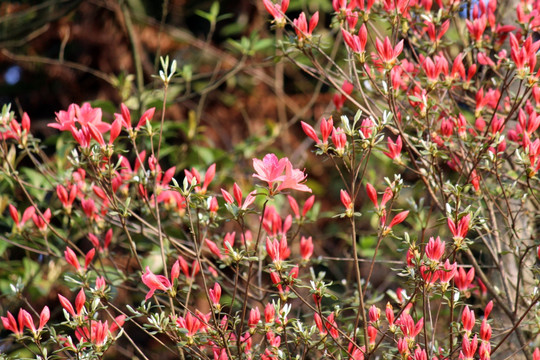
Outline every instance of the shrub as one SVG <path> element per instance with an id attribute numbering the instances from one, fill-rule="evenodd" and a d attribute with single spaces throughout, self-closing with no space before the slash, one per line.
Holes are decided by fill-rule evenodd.
<path id="1" fill-rule="evenodd" d="M 32 134 L 29 116 L 16 119 L 7 105 L 2 111 L 2 157 L 3 187 L 11 192 L 8 208 L 11 230 L 4 235 L 3 258 L 20 260 L 19 272 L 5 277 L 3 285 L 13 303 L 1 321 L 15 342 L 4 346 L 5 357 L 101 359 L 107 356 L 141 358 L 173 357 L 228 359 L 330 358 L 335 359 L 468 359 L 513 358 L 540 359 L 538 334 L 540 329 L 539 244 L 535 237 L 538 197 L 540 93 L 535 61 L 540 42 L 533 40 L 538 4 L 524 1 L 516 5 L 517 20 L 510 25 L 496 0 L 462 3 L 455 1 L 333 1 L 333 14 L 288 17 L 288 0 L 276 4 L 262 0 L 276 30 L 277 55 L 336 91 L 332 111 L 312 125 L 306 121 L 299 124 L 313 148 L 313 158 L 324 161 L 328 187 L 313 195 L 307 171 L 300 169 L 287 157 L 265 149 L 229 184 L 218 163 L 195 164 L 181 172 L 164 166 L 167 138 L 165 111 L 156 116 L 154 107 L 139 113 L 123 104 L 110 123 L 105 120 L 102 110 L 87 103 L 59 111 L 50 126 L 61 132 L 54 156 L 48 157 Z M 176 63 L 162 59 L 163 109 L 167 106 L 167 90 L 177 74 Z M 49 305 L 37 309 L 30 300 L 53 292 Z M 338 256 L 325 256 L 330 243 L 339 250 Z M 321 19 L 331 23 L 325 33 Z"/>

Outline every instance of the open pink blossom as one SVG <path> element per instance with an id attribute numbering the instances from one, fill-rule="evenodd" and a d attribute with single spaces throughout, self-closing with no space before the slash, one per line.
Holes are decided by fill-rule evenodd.
<path id="1" fill-rule="evenodd" d="M 298 169 L 294 169 L 290 161 L 286 158 L 278 159 L 275 154 L 268 154 L 261 160 L 257 159 L 253 159 L 253 165 L 256 172 L 253 176 L 267 182 L 269 188 L 272 195 L 286 189 L 292 189 L 301 191 L 312 192 L 309 187 L 302 183 L 307 177 L 304 172 Z M 280 184 L 275 188 L 276 183 Z"/>
<path id="2" fill-rule="evenodd" d="M 306 185 L 302 183 L 307 177 L 304 172 L 298 169 L 294 169 L 289 161 L 288 161 L 285 170 L 285 178 L 281 184 L 279 185 L 278 190 L 279 191 L 286 189 L 291 189 L 301 191 L 310 192 L 311 194 L 311 189 Z"/>
<path id="3" fill-rule="evenodd" d="M 162 275 L 156 275 L 150 271 L 149 267 L 147 265 L 146 271 L 142 276 L 142 280 L 144 284 L 150 288 L 145 298 L 147 300 L 152 297 L 155 291 L 158 290 L 166 291 L 170 289 L 172 285 L 170 281 L 166 277 Z"/>
<path id="4" fill-rule="evenodd" d="M 254 174 L 253 176 L 267 182 L 270 188 L 272 187 L 275 182 L 283 181 L 285 177 L 283 173 L 288 162 L 287 158 L 278 159 L 275 154 L 268 154 L 261 160 L 257 159 L 253 159 L 253 166 L 257 174 Z"/>

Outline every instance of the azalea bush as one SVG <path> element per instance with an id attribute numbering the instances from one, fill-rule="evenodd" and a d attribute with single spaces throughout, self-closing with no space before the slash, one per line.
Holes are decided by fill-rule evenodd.
<path id="1" fill-rule="evenodd" d="M 192 74 L 178 70 L 176 62 L 162 57 L 158 80 L 163 91 L 161 110 L 120 105 L 112 117 L 91 103 L 74 104 L 57 112 L 48 126 L 59 133 L 52 153 L 33 133 L 32 121 L 25 113 L 19 120 L 7 105 L 1 113 L 1 164 L 4 214 L 1 251 L 6 271 L 0 282 L 2 292 L 3 358 L 68 359 L 138 358 L 283 359 L 540 359 L 540 243 L 536 236 L 539 198 L 540 141 L 538 137 L 540 96 L 536 58 L 540 45 L 533 35 L 539 28 L 537 2 L 381 1 L 334 0 L 329 13 L 290 11 L 288 1 L 261 1 L 275 34 L 276 58 L 333 90 L 333 98 L 322 118 L 293 120 L 287 139 L 297 139 L 306 148 L 307 170 L 297 165 L 290 154 L 266 144 L 234 170 L 227 158 L 213 163 L 198 162 L 181 169 L 171 164 L 168 143 L 176 141 L 165 113 L 170 86 Z M 317 165 L 322 186 L 311 180 L 310 167 Z M 237 49 L 251 44 L 239 42 Z"/>

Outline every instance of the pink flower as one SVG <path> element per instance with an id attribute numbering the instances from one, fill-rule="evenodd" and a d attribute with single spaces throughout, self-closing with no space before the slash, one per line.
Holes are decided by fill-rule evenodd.
<path id="1" fill-rule="evenodd" d="M 87 270 L 88 267 L 92 261 L 95 255 L 95 248 L 93 248 L 86 254 L 85 259 L 84 270 Z"/>
<path id="2" fill-rule="evenodd" d="M 423 264 L 420 268 L 420 273 L 424 281 L 425 281 L 426 285 L 430 285 L 435 283 L 438 279 L 438 272 L 434 272 L 433 270 L 428 267 L 424 265 Z"/>
<path id="3" fill-rule="evenodd" d="M 348 211 L 349 210 L 353 209 L 353 204 L 351 198 L 348 193 L 348 192 L 342 189 L 340 191 L 340 198 L 342 203 L 345 207 Z"/>
<path id="4" fill-rule="evenodd" d="M 208 292 L 209 298 L 211 302 L 212 300 L 213 305 L 218 309 L 220 308 L 220 301 L 222 289 L 219 283 L 215 283 L 214 288 L 209 289 Z"/>
<path id="5" fill-rule="evenodd" d="M 76 317 L 81 316 L 86 300 L 86 296 L 83 289 L 81 289 L 77 295 L 75 301 L 75 308 L 73 308 L 73 307 L 69 300 L 63 296 L 59 294 L 58 295 L 59 300 L 62 306 L 67 312 L 69 314 L 74 317 Z"/>
<path id="6" fill-rule="evenodd" d="M 86 296 L 84 290 L 85 289 L 81 289 L 77 295 L 75 299 L 75 309 L 77 313 L 77 315 L 81 315 L 83 309 L 86 302 Z"/>
<path id="7" fill-rule="evenodd" d="M 256 191 L 253 191 L 247 195 L 247 196 L 244 202 L 243 198 L 242 191 L 239 186 L 235 183 L 233 187 L 234 198 L 230 193 L 223 189 L 221 189 L 222 194 L 226 203 L 229 204 L 233 204 L 236 199 L 238 206 L 241 210 L 246 210 L 255 200 Z"/>
<path id="8" fill-rule="evenodd" d="M 388 230 L 389 230 L 396 225 L 397 225 L 404 221 L 408 215 L 409 211 L 404 211 L 399 213 L 392 219 L 392 220 L 388 226 Z"/>
<path id="9" fill-rule="evenodd" d="M 303 260 L 309 260 L 313 253 L 314 248 L 313 244 L 312 237 L 304 238 L 306 237 L 302 236 L 300 242 L 300 249 L 301 255 Z"/>
<path id="10" fill-rule="evenodd" d="M 323 145 L 328 143 L 328 139 L 333 131 L 333 119 L 331 115 L 328 119 L 328 120 L 324 118 L 321 119 L 320 127 Z"/>
<path id="11" fill-rule="evenodd" d="M 78 259 L 74 251 L 68 247 L 66 247 L 66 249 L 64 253 L 66 261 L 71 265 L 78 271 L 81 269 Z"/>
<path id="12" fill-rule="evenodd" d="M 358 35 L 353 35 L 345 29 L 342 29 L 342 34 L 345 42 L 349 47 L 352 51 L 358 54 L 362 54 L 365 52 L 365 48 L 367 41 L 367 29 L 364 23 L 360 28 Z"/>
<path id="13" fill-rule="evenodd" d="M 144 300 L 148 300 L 154 293 L 157 290 L 168 291 L 171 287 L 171 283 L 165 276 L 161 275 L 156 275 L 150 271 L 150 269 L 147 265 L 146 271 L 142 276 L 142 280 L 144 284 L 150 288 Z"/>
<path id="14" fill-rule="evenodd" d="M 383 43 L 380 39 L 376 39 L 376 47 L 380 60 L 386 64 L 389 68 L 393 67 L 394 63 L 396 62 L 397 58 L 401 53 L 403 49 L 404 42 L 402 39 L 394 48 L 392 45 L 389 38 L 387 36 Z"/>
<path id="15" fill-rule="evenodd" d="M 318 144 L 322 143 L 321 142 L 312 126 L 302 121 L 301 120 L 301 125 L 303 130 L 307 136 L 313 140 Z"/>
<path id="16" fill-rule="evenodd" d="M 464 336 L 463 339 L 462 346 L 462 350 L 459 357 L 461 359 L 467 360 L 471 360 L 474 359 L 474 355 L 476 351 L 478 343 L 477 339 L 477 335 L 476 334 L 470 342 L 468 336 Z"/>
<path id="17" fill-rule="evenodd" d="M 16 208 L 11 204 L 9 204 L 9 209 L 10 215 L 15 223 L 16 227 L 20 230 L 28 220 L 32 218 L 35 213 L 35 208 L 31 206 L 27 208 L 26 209 L 23 214 L 21 219 L 20 220 L 19 215 Z"/>
<path id="18" fill-rule="evenodd" d="M 366 139 L 370 139 L 373 132 L 374 124 L 372 120 L 368 118 L 365 118 L 362 122 L 360 128 L 360 134 Z"/>
<path id="19" fill-rule="evenodd" d="M 133 130 L 131 117 L 130 112 L 127 106 L 122 103 L 121 106 L 121 114 L 115 113 L 115 121 L 118 120 L 124 128 L 130 132 L 131 137 Z M 143 126 L 144 126 L 147 121 L 152 118 L 155 112 L 155 108 L 150 108 L 142 115 L 140 119 L 135 128 L 135 131 L 137 131 Z"/>
<path id="20" fill-rule="evenodd" d="M 224 237 L 223 244 L 223 246 L 225 254 L 228 254 L 229 252 L 229 248 L 233 249 L 235 240 L 236 232 L 231 232 L 233 233 L 226 233 Z"/>
<path id="21" fill-rule="evenodd" d="M 468 337 L 470 335 L 475 324 L 475 315 L 473 310 L 470 310 L 468 306 L 467 306 L 463 309 L 461 320 L 462 318 L 462 324 L 465 331 Z"/>
<path id="22" fill-rule="evenodd" d="M 422 329 L 423 325 L 423 317 L 415 324 L 413 319 L 410 314 L 404 312 L 400 317 L 396 323 L 399 325 L 403 333 L 407 339 L 413 340 L 419 334 Z"/>
<path id="23" fill-rule="evenodd" d="M 302 217 L 305 217 L 307 213 L 313 206 L 315 200 L 315 196 L 313 195 L 312 194 L 305 202 L 302 211 Z"/>
<path id="24" fill-rule="evenodd" d="M 105 280 L 103 276 L 100 276 L 96 278 L 95 285 L 95 289 L 98 290 L 105 290 L 106 284 Z"/>
<path id="25" fill-rule="evenodd" d="M 369 342 L 370 347 L 375 345 L 377 332 L 377 329 L 371 325 L 369 325 L 367 330 Z"/>
<path id="26" fill-rule="evenodd" d="M 342 129 L 338 127 L 339 128 L 334 128 L 332 134 L 332 141 L 335 147 L 336 151 L 339 156 L 341 156 L 344 154 L 345 148 L 347 144 L 347 137 L 345 133 Z"/>
<path id="27" fill-rule="evenodd" d="M 448 284 L 456 274 L 457 272 L 457 263 L 450 264 L 449 260 L 447 259 L 444 264 L 444 265 L 441 269 L 437 271 L 440 279 L 441 283 L 446 284 Z"/>
<path id="28" fill-rule="evenodd" d="M 301 191 L 311 192 L 311 189 L 302 183 L 307 177 L 304 172 L 298 169 L 294 169 L 288 158 L 278 159 L 275 154 L 268 154 L 261 160 L 253 158 L 253 165 L 256 172 L 253 176 L 267 182 L 271 195 L 273 195 L 285 189 L 291 189 Z M 277 182 L 279 184 L 275 190 L 274 187 Z"/>
<path id="29" fill-rule="evenodd" d="M 106 342 L 110 334 L 109 326 L 107 321 L 104 322 L 100 321 L 92 320 L 90 323 L 90 329 L 87 327 L 80 327 L 76 329 L 75 334 L 78 340 L 82 342 L 90 342 L 98 346 L 103 346 Z"/>
<path id="30" fill-rule="evenodd" d="M 259 308 L 257 307 L 250 309 L 249 321 L 248 319 L 248 324 L 250 328 L 255 328 L 259 322 L 261 317 Z"/>
<path id="31" fill-rule="evenodd" d="M 368 314 L 369 316 L 370 322 L 375 323 L 380 320 L 380 315 L 381 311 L 374 305 L 372 305 L 369 310 Z"/>
<path id="32" fill-rule="evenodd" d="M 14 316 L 8 311 L 7 313 L 7 317 L 1 317 L 2 323 L 5 329 L 13 332 L 18 336 L 22 335 L 24 326 L 24 317 L 21 312 L 22 308 L 19 312 L 19 317 L 18 325 Z"/>
<path id="33" fill-rule="evenodd" d="M 288 246 L 286 235 L 282 235 L 281 240 L 273 239 L 273 240 L 269 237 L 267 237 L 266 244 L 266 249 L 269 256 L 274 263 L 278 263 L 282 261 L 287 259 L 290 255 L 290 249 Z"/>
<path id="34" fill-rule="evenodd" d="M 482 321 L 481 327 L 480 330 L 480 335 L 481 339 L 488 343 L 491 338 L 492 334 L 492 329 L 490 324 L 488 324 L 487 320 L 485 317 Z"/>
<path id="35" fill-rule="evenodd" d="M 287 194 L 288 201 L 290 206 L 294 213 L 296 218 L 298 219 L 300 218 L 299 207 L 297 202 L 292 196 L 288 195 Z"/>
<path id="36" fill-rule="evenodd" d="M 214 162 L 208 169 L 205 175 L 203 184 L 202 188 L 196 185 L 195 190 L 197 193 L 206 194 L 208 187 L 214 178 L 216 170 L 216 165 Z M 199 172 L 193 167 L 191 171 L 185 169 L 184 172 L 186 177 L 189 183 L 192 183 L 195 178 L 196 184 L 201 184 L 201 176 Z M 167 180 L 170 181 L 174 172 L 174 170 L 171 175 Z"/>
<path id="37" fill-rule="evenodd" d="M 280 5 L 272 3 L 271 0 L 263 0 L 263 4 L 270 15 L 272 15 L 277 25 L 282 27 L 284 26 L 286 22 L 283 15 L 286 11 L 289 5 L 289 0 L 282 0 Z"/>
<path id="38" fill-rule="evenodd" d="M 384 152 L 384 154 L 394 160 L 399 161 L 400 159 L 400 155 L 402 148 L 402 141 L 401 136 L 398 136 L 395 143 L 391 140 L 393 139 L 388 138 L 388 152 Z"/>
<path id="39" fill-rule="evenodd" d="M 405 338 L 399 338 L 397 345 L 398 350 L 401 355 L 403 359 L 409 359 L 409 347 Z"/>
<path id="40" fill-rule="evenodd" d="M 70 105 L 67 112 L 61 110 L 57 115 L 57 122 L 48 124 L 49 127 L 55 128 L 61 131 L 70 131 L 75 140 L 78 142 L 81 147 L 85 148 L 89 147 L 91 139 L 94 138 L 103 147 L 105 144 L 102 134 L 110 130 L 111 129 L 111 125 L 102 121 L 102 110 L 99 108 L 92 108 L 89 103 L 86 103 L 81 107 L 75 104 Z"/>
<path id="41" fill-rule="evenodd" d="M 67 112 L 65 111 L 59 111 L 56 115 L 56 119 L 57 123 L 49 123 L 48 126 L 57 129 L 61 131 L 69 131 L 75 124 L 75 119 L 76 113 L 79 108 L 79 106 L 75 104 L 71 104 L 68 108 Z"/>
<path id="42" fill-rule="evenodd" d="M 460 241 L 464 239 L 469 229 L 470 219 L 471 221 L 471 216 L 472 215 L 468 214 L 467 215 L 463 217 L 457 222 L 457 227 L 455 222 L 450 218 L 447 220 L 449 228 L 452 233 L 454 240 L 459 242 Z"/>
<path id="43" fill-rule="evenodd" d="M 71 210 L 73 203 L 75 200 L 77 194 L 77 190 L 78 190 L 76 185 L 72 185 L 69 189 L 69 194 L 65 187 L 59 184 L 56 189 L 57 195 L 60 200 L 61 201 L 63 206 L 68 212 L 68 214 Z"/>
<path id="44" fill-rule="evenodd" d="M 229 192 L 228 192 L 222 188 L 221 191 L 222 195 L 224 199 L 227 204 L 232 204 L 234 203 L 234 199 Z"/>
<path id="45" fill-rule="evenodd" d="M 466 291 L 470 286 L 475 276 L 475 272 L 474 268 L 471 267 L 469 271 L 466 273 L 464 269 L 465 268 L 460 267 L 454 277 L 454 281 L 457 288 L 461 291 Z"/>
<path id="46" fill-rule="evenodd" d="M 349 352 L 351 355 L 352 356 L 348 359 L 351 360 L 364 360 L 365 346 L 360 347 L 362 348 L 354 347 L 356 348 L 352 349 L 352 343 L 350 343 L 349 348 Z"/>
<path id="47" fill-rule="evenodd" d="M 306 185 L 302 183 L 307 177 L 304 172 L 298 169 L 294 169 L 291 163 L 287 162 L 285 170 L 285 177 L 283 181 L 279 186 L 277 190 L 278 192 L 287 189 L 291 189 L 300 191 L 311 192 L 311 189 Z"/>
<path id="48" fill-rule="evenodd" d="M 205 241 L 211 252 L 217 256 L 219 257 L 217 258 L 223 259 L 224 257 L 220 250 L 216 244 L 216 243 L 208 239 L 205 239 Z"/>
<path id="49" fill-rule="evenodd" d="M 438 262 L 444 253 L 445 247 L 445 243 L 443 240 L 441 243 L 440 237 L 435 238 L 431 237 L 425 249 L 426 256 L 433 261 L 434 261 Z"/>
<path id="50" fill-rule="evenodd" d="M 196 316 L 192 315 L 191 312 L 187 312 L 186 317 L 179 316 L 176 321 L 177 327 L 187 330 L 187 335 L 191 337 L 191 336 L 195 335 L 198 331 L 204 329 L 205 327 L 204 323 Z"/>
<path id="51" fill-rule="evenodd" d="M 50 313 L 49 309 L 46 305 L 42 311 L 40 315 L 40 321 L 39 328 L 36 330 L 32 316 L 24 309 L 20 309 L 19 314 L 19 322 L 22 318 L 24 325 L 28 328 L 35 334 L 39 331 L 41 331 L 50 318 Z M 23 329 L 21 326 L 20 331 L 21 329 L 21 333 Z"/>
<path id="52" fill-rule="evenodd" d="M 208 209 L 210 213 L 216 214 L 219 208 L 218 202 L 216 197 L 211 197 L 208 205 Z"/>
<path id="53" fill-rule="evenodd" d="M 268 154 L 261 160 L 253 158 L 253 166 L 257 174 L 252 175 L 259 179 L 268 183 L 269 188 L 272 188 L 275 182 L 279 182 L 283 181 L 285 177 L 283 173 L 288 162 L 289 162 L 287 158 L 278 159 L 275 154 Z"/>
<path id="54" fill-rule="evenodd" d="M 48 307 L 49 306 L 45 306 L 40 314 L 40 319 L 39 326 L 38 330 L 42 330 L 43 328 L 49 320 L 50 318 L 50 311 Z"/>
<path id="55" fill-rule="evenodd" d="M 389 326 L 392 327 L 394 326 L 394 313 L 392 305 L 388 302 L 386 306 L 385 313 Z"/>
<path id="56" fill-rule="evenodd" d="M 32 215 L 32 219 L 37 228 L 42 232 L 46 230 L 51 218 L 51 211 L 48 207 L 42 214 L 42 218 L 39 214 L 34 214 Z"/>
<path id="57" fill-rule="evenodd" d="M 304 12 L 301 13 L 298 18 L 293 20 L 293 22 L 297 36 L 300 41 L 311 38 L 313 31 L 318 23 L 319 17 L 318 10 L 312 17 L 309 22 L 309 26 Z"/>
<path id="58" fill-rule="evenodd" d="M 330 335 L 334 338 L 338 338 L 339 334 L 338 330 L 337 325 L 334 318 L 335 316 L 333 312 L 327 317 L 329 318 L 325 319 L 324 319 L 317 313 L 314 314 L 314 317 L 315 323 L 320 332 L 321 336 L 326 336 L 327 332 L 327 328 L 330 332 Z M 324 324 L 323 325 L 323 320 L 324 320 Z"/>
<path id="59" fill-rule="evenodd" d="M 70 314 L 75 317 L 76 316 L 75 311 L 72 305 L 68 299 L 63 296 L 59 294 L 58 293 L 58 297 L 61 304 L 64 309 Z"/>
<path id="60" fill-rule="evenodd" d="M 485 15 L 484 15 L 479 18 L 472 21 L 466 20 L 466 25 L 468 29 L 470 36 L 478 42 L 481 42 L 483 34 L 486 28 L 487 23 L 487 19 Z"/>
<path id="61" fill-rule="evenodd" d="M 374 205 L 377 210 L 379 208 L 378 203 L 378 196 L 375 188 L 369 183 L 366 184 L 366 189 L 368 197 Z"/>
<path id="62" fill-rule="evenodd" d="M 415 348 L 414 356 L 414 360 L 428 360 L 427 354 L 425 350 L 425 349 L 420 348 L 418 344 L 416 350 Z"/>
<path id="63" fill-rule="evenodd" d="M 341 189 L 340 192 L 340 198 L 342 203 L 345 207 L 346 208 L 345 215 L 348 217 L 352 217 L 354 213 L 354 205 L 353 201 L 350 196 L 346 190 Z"/>

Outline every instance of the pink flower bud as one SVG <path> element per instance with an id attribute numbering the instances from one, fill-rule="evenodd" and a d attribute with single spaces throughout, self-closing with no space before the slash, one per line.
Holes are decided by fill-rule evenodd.
<path id="1" fill-rule="evenodd" d="M 220 305 L 221 290 L 221 286 L 217 283 L 215 283 L 213 289 L 209 289 L 209 297 L 212 302 L 214 306 L 219 307 Z"/>
<path id="2" fill-rule="evenodd" d="M 301 255 L 303 260 L 309 260 L 313 253 L 314 246 L 313 245 L 312 237 L 304 238 L 306 237 L 302 236 L 300 241 L 300 245 Z"/>
<path id="3" fill-rule="evenodd" d="M 378 321 L 379 321 L 380 315 L 380 309 L 379 309 L 374 305 L 373 304 L 370 308 L 368 313 L 370 322 L 375 323 Z"/>
<path id="4" fill-rule="evenodd" d="M 435 240 L 432 236 L 427 243 L 425 250 L 426 255 L 430 260 L 438 262 L 443 255 L 445 250 L 445 243 L 443 240 L 442 243 L 439 236 Z"/>
<path id="5" fill-rule="evenodd" d="M 340 190 L 340 196 L 342 204 L 344 205 L 346 209 L 352 209 L 353 207 L 352 201 L 349 195 L 344 189 Z"/>
<path id="6" fill-rule="evenodd" d="M 86 297 L 85 293 L 83 289 L 81 289 L 77 295 L 75 301 L 75 307 L 77 314 L 77 315 L 81 315 L 81 312 L 84 306 L 86 301 Z"/>
<path id="7" fill-rule="evenodd" d="M 318 144 L 321 142 L 318 137 L 313 127 L 310 125 L 302 121 L 301 120 L 301 125 L 304 132 L 307 136 L 313 140 Z"/>
<path id="8" fill-rule="evenodd" d="M 226 203 L 231 204 L 235 203 L 234 202 L 234 200 L 230 193 L 223 189 L 221 189 L 221 192 Z"/>
<path id="9" fill-rule="evenodd" d="M 73 250 L 68 247 L 66 247 L 66 249 L 64 253 L 65 258 L 68 263 L 74 267 L 77 271 L 81 269 L 79 262 L 76 255 Z"/>
<path id="10" fill-rule="evenodd" d="M 463 311 L 462 313 L 462 317 L 461 318 L 463 327 L 468 335 L 469 334 L 470 334 L 475 324 L 475 318 L 474 311 L 470 310 L 468 306 L 466 306 Z"/>
<path id="11" fill-rule="evenodd" d="M 387 227 L 390 229 L 394 226 L 401 223 L 402 222 L 407 218 L 409 211 L 404 211 L 399 213 L 392 219 L 392 220 L 389 226 Z"/>
<path id="12" fill-rule="evenodd" d="M 367 195 L 377 209 L 378 209 L 378 198 L 377 193 L 374 187 L 369 183 L 367 183 L 366 186 Z"/>
<path id="13" fill-rule="evenodd" d="M 68 299 L 63 296 L 59 294 L 58 293 L 58 297 L 61 304 L 64 309 L 70 314 L 75 317 L 76 315 L 73 307 Z"/>
<path id="14" fill-rule="evenodd" d="M 85 259 L 84 269 L 86 270 L 92 261 L 95 255 L 96 250 L 94 249 L 96 248 L 93 248 L 86 254 Z"/>
<path id="15" fill-rule="evenodd" d="M 388 302 L 386 306 L 385 313 L 389 326 L 393 326 L 394 324 L 394 313 L 392 305 Z"/>
<path id="16" fill-rule="evenodd" d="M 266 323 L 273 323 L 275 318 L 275 309 L 273 305 L 274 304 L 268 303 L 265 308 L 264 312 L 265 320 Z"/>
<path id="17" fill-rule="evenodd" d="M 252 328 L 256 327 L 260 320 L 261 315 L 258 307 L 251 309 L 250 312 L 248 323 L 249 327 Z"/>
<path id="18" fill-rule="evenodd" d="M 321 119 L 320 129 L 321 131 L 322 141 L 325 145 L 326 144 L 328 143 L 328 139 L 331 134 L 333 130 L 333 118 L 331 117 L 327 120 L 324 118 Z"/>
<path id="19" fill-rule="evenodd" d="M 307 213 L 313 206 L 315 199 L 315 195 L 312 195 L 305 201 L 302 212 L 302 217 L 305 217 Z"/>
<path id="20" fill-rule="evenodd" d="M 299 207 L 297 202 L 291 195 L 287 195 L 288 201 L 291 208 L 294 214 L 297 219 L 300 218 Z"/>
<path id="21" fill-rule="evenodd" d="M 374 327 L 370 325 L 369 325 L 367 330 L 368 334 L 369 344 L 370 346 L 375 344 L 376 340 L 377 333 L 377 329 Z"/>
<path id="22" fill-rule="evenodd" d="M 45 306 L 40 314 L 40 321 L 38 330 L 42 330 L 43 328 L 49 320 L 50 318 L 50 311 L 48 307 L 49 306 Z"/>

